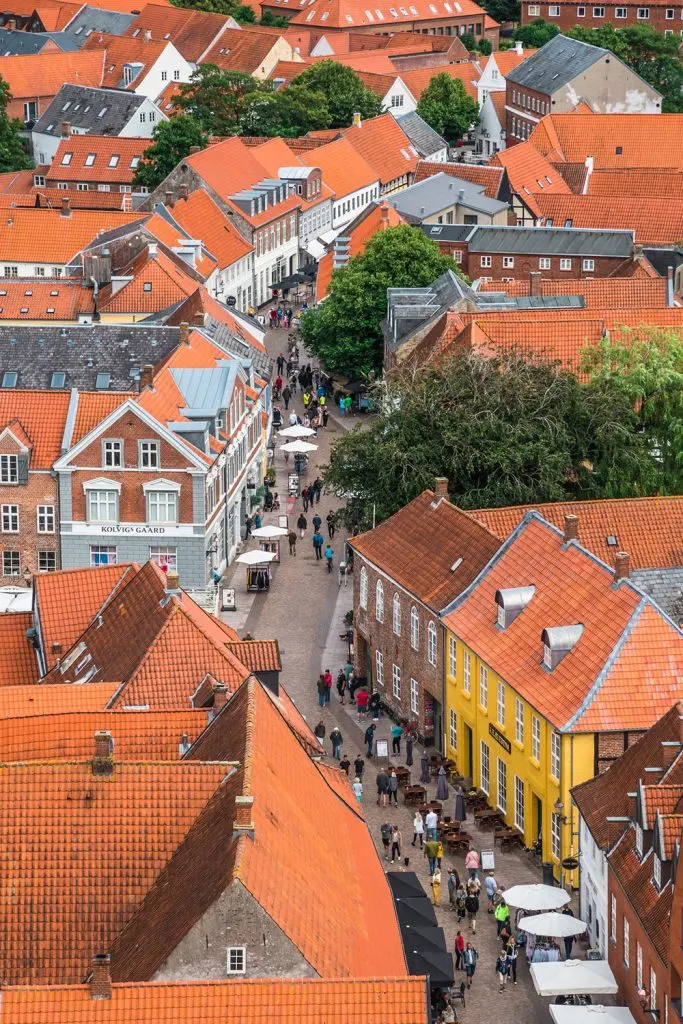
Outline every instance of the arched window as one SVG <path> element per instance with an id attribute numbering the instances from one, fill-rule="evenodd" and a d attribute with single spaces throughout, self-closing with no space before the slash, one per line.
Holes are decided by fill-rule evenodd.
<path id="1" fill-rule="evenodd" d="M 382 622 L 384 621 L 384 591 L 382 581 L 378 580 L 376 585 L 375 612 L 377 621 Z"/>
<path id="2" fill-rule="evenodd" d="M 400 598 L 397 592 L 393 597 L 392 607 L 393 623 L 393 631 L 395 635 L 400 636 L 401 634 L 401 611 Z"/>
<path id="3" fill-rule="evenodd" d="M 360 607 L 363 609 L 367 609 L 368 599 L 368 573 L 364 566 L 360 573 L 360 592 L 359 596 L 360 602 Z"/>
<path id="4" fill-rule="evenodd" d="M 416 607 L 412 605 L 410 616 L 410 642 L 413 649 L 417 651 L 419 648 L 419 616 Z"/>
<path id="5" fill-rule="evenodd" d="M 437 637 L 436 628 L 434 622 L 430 621 L 428 625 L 428 659 L 430 664 L 436 665 L 437 641 Z"/>

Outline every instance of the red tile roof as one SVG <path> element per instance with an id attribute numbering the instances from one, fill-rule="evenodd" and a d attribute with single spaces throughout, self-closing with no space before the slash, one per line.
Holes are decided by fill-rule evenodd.
<path id="1" fill-rule="evenodd" d="M 444 618 L 445 625 L 557 729 L 567 732 L 617 731 L 647 729 L 680 697 L 680 680 L 683 669 L 683 634 L 627 579 L 614 586 L 613 572 L 574 542 L 564 545 L 562 534 L 534 513 L 529 513 L 471 589 Z M 542 630 L 549 628 L 581 624 L 584 631 L 574 646 L 551 671 L 543 666 Z M 523 611 L 503 631 L 496 626 L 495 595 L 499 589 L 534 586 L 535 593 Z"/>
<path id="2" fill-rule="evenodd" d="M 60 51 L 26 55 L 4 56 L 2 60 L 3 78 L 8 82 L 13 100 L 19 100 L 25 98 L 34 99 L 37 95 L 43 97 L 54 97 L 65 82 L 85 86 L 103 86 L 105 55 L 101 47 L 90 47 L 88 51 L 64 52 Z"/>
<path id="3" fill-rule="evenodd" d="M 450 77 L 462 81 L 468 95 L 473 99 L 477 100 L 478 95 L 476 84 L 480 76 L 479 67 L 473 62 L 464 62 L 456 64 L 446 64 L 433 67 L 423 68 L 400 72 L 400 77 L 416 101 L 420 98 L 421 94 L 435 76 L 439 74 L 446 74 Z"/>
<path id="4" fill-rule="evenodd" d="M 661 197 L 640 196 L 635 203 L 633 196 L 581 195 L 559 195 L 537 194 L 535 199 L 539 214 L 543 219 L 542 224 L 559 227 L 570 226 L 577 228 L 614 229 L 626 229 L 634 232 L 636 243 L 642 245 L 670 245 L 683 238 L 683 198 L 674 198 L 663 201 Z"/>
<path id="5" fill-rule="evenodd" d="M 672 167 L 683 170 L 683 114 L 644 114 L 636 116 L 629 114 L 581 114 L 565 113 L 548 115 L 541 120 L 530 137 L 532 144 L 551 159 L 560 162 L 583 163 L 588 156 L 592 156 L 594 168 L 643 168 Z"/>
<path id="6" fill-rule="evenodd" d="M 187 199 L 180 198 L 168 212 L 189 238 L 200 238 L 205 248 L 216 261 L 220 270 L 228 267 L 254 251 L 254 246 L 243 238 L 230 220 L 203 189 L 199 189 L 189 195 Z"/>
<path id="7" fill-rule="evenodd" d="M 362 254 L 369 242 L 376 233 L 388 227 L 394 227 L 403 223 L 403 219 L 399 213 L 385 201 L 373 203 L 364 209 L 350 225 L 344 229 L 344 236 L 349 239 L 348 251 L 349 259 Z M 319 261 L 316 282 L 316 293 L 319 302 L 328 292 L 334 268 L 334 251 L 332 247 Z"/>
<path id="8" fill-rule="evenodd" d="M 15 261 L 19 263 L 51 263 L 59 265 L 66 264 L 101 233 L 140 220 L 140 214 L 115 211 L 75 210 L 65 217 L 60 210 L 17 208 L 10 215 L 0 217 L 0 248 L 6 261 Z"/>
<path id="9" fill-rule="evenodd" d="M 668 884 L 660 894 L 652 883 L 653 864 L 651 855 L 642 859 L 635 853 L 635 830 L 631 827 L 608 857 L 611 885 L 621 889 L 637 916 L 647 937 L 665 966 L 669 963 L 668 954 L 670 918 L 673 886 Z"/>
<path id="10" fill-rule="evenodd" d="M 0 719 L 12 719 L 33 716 L 57 715 L 72 712 L 102 711 L 118 689 L 119 683 L 106 682 L 90 684 L 86 686 L 75 686 L 69 684 L 36 685 L 32 684 L 16 685 L 0 688 Z"/>
<path id="11" fill-rule="evenodd" d="M 380 32 L 386 32 L 388 27 L 399 25 L 405 26 L 424 21 L 432 21 L 437 17 L 446 18 L 453 17 L 456 13 L 461 16 L 481 16 L 483 21 L 484 11 L 472 0 L 460 0 L 459 9 L 455 9 L 449 4 L 447 8 L 443 0 L 435 0 L 431 5 L 424 0 L 416 0 L 411 9 L 407 8 L 385 6 L 383 2 L 379 3 L 380 14 L 377 14 L 377 8 L 373 7 L 369 15 L 363 0 L 318 0 L 315 4 L 297 12 L 289 23 L 293 25 L 299 25 L 312 28 L 317 27 L 343 29 L 347 31 L 363 26 L 371 27 Z M 436 15 L 432 9 L 436 6 L 439 11 Z"/>
<path id="12" fill-rule="evenodd" d="M 518 54 L 515 48 L 507 50 L 498 50 L 494 52 L 487 58 L 481 60 L 482 72 L 485 72 L 489 61 L 493 60 L 497 69 L 502 77 L 506 78 L 509 73 L 514 70 L 524 61 L 536 52 L 536 48 L 529 48 L 523 49 L 522 53 Z M 505 95 L 504 90 L 501 95 Z"/>
<path id="13" fill-rule="evenodd" d="M 418 182 L 437 174 L 443 173 L 484 187 L 484 194 L 490 198 L 497 200 L 503 176 L 503 170 L 499 167 L 471 165 L 462 163 L 442 163 L 419 160 L 416 170 L 415 181 Z"/>
<path id="14" fill-rule="evenodd" d="M 424 978 L 402 977 L 364 980 L 343 979 L 339 980 L 266 978 L 114 985 L 111 1000 L 92 1001 L 88 985 L 25 989 L 3 987 L 3 1024 L 96 1024 L 128 1024 L 132 1021 L 164 1020 L 168 1024 L 255 1024 L 289 1024 L 295 1018 L 301 1021 L 309 1019 L 327 1020 L 340 1016 L 345 1024 L 424 1024 L 427 993 Z"/>
<path id="15" fill-rule="evenodd" d="M 60 139 L 56 154 L 47 174 L 49 180 L 64 182 L 95 182 L 131 184 L 135 174 L 136 168 L 144 152 L 150 145 L 150 140 L 146 138 L 101 136 L 88 134 L 86 135 L 72 135 L 67 139 Z"/>
<path id="16" fill-rule="evenodd" d="M 23 434 L 22 443 L 26 443 L 23 438 L 31 443 L 30 469 L 51 469 L 56 460 L 61 454 L 61 446 L 69 404 L 69 391 L 49 392 L 42 392 L 7 389 L 0 389 L 0 434 L 6 429 L 12 430 L 18 426 Z"/>
<path id="17" fill-rule="evenodd" d="M 282 668 L 278 644 L 276 640 L 246 641 L 231 641 L 225 646 L 252 672 L 280 672 Z"/>
<path id="18" fill-rule="evenodd" d="M 585 308 L 610 309 L 619 309 L 668 308 L 667 296 L 668 287 L 666 278 L 658 277 L 619 277 L 564 280 L 560 278 L 552 279 L 542 279 L 540 283 L 540 294 L 545 296 L 552 295 L 562 296 L 579 295 L 584 298 Z M 497 281 L 481 282 L 477 290 L 484 292 L 498 292 L 503 291 L 510 296 L 519 297 L 528 297 L 531 293 L 531 283 L 529 278 L 506 282 Z"/>
<path id="19" fill-rule="evenodd" d="M 71 443 L 74 445 L 93 429 L 116 408 L 130 397 L 134 393 L 118 392 L 91 392 L 79 391 L 78 400 Z"/>
<path id="20" fill-rule="evenodd" d="M 310 152 L 300 153 L 301 162 L 310 167 L 320 167 L 324 183 L 331 188 L 337 200 L 378 181 L 378 174 L 346 138 L 343 138 L 323 145 Z"/>
<path id="21" fill-rule="evenodd" d="M 100 309 L 107 313 L 155 313 L 184 300 L 195 291 L 199 283 L 196 278 L 190 275 L 190 268 L 186 267 L 187 273 L 163 252 L 145 249 L 126 267 L 120 271 L 122 276 L 131 276 L 132 280 L 126 283 L 114 293 L 111 285 L 104 286 L 100 292 Z"/>
<path id="22" fill-rule="evenodd" d="M 376 173 L 382 187 L 414 173 L 418 160 L 418 153 L 391 113 L 387 113 L 363 122 L 358 126 L 354 125 L 344 130 L 343 135 Z"/>
<path id="23" fill-rule="evenodd" d="M 629 195 L 637 197 L 646 196 L 657 196 L 680 199 L 683 195 L 683 172 L 674 167 L 656 169 L 651 168 L 599 169 L 595 170 L 588 176 L 587 191 L 588 195 Z"/>
<path id="24" fill-rule="evenodd" d="M 253 26 L 237 29 L 229 28 L 224 31 L 204 58 L 204 62 L 229 70 L 239 71 L 249 74 L 265 74 L 266 70 L 264 62 L 278 42 L 277 35 L 261 31 L 260 27 Z"/>
<path id="25" fill-rule="evenodd" d="M 651 568 L 671 568 L 683 566 L 683 496 L 619 499 L 552 503 L 478 510 L 468 513 L 503 541 L 518 526 L 525 514 L 533 508 L 548 521 L 560 529 L 564 529 L 564 516 L 569 515 L 578 516 L 579 542 L 605 562 L 614 565 L 616 553 L 622 551 L 629 552 L 631 570 Z M 609 537 L 614 538 L 614 543 L 608 544 Z"/>
<path id="26" fill-rule="evenodd" d="M 444 498 L 438 499 L 432 491 L 426 491 L 374 529 L 349 540 L 355 552 L 435 611 L 443 609 L 472 582 L 500 546 L 500 540 L 478 523 L 472 530 L 473 519 Z"/>
<path id="27" fill-rule="evenodd" d="M 150 31 L 152 39 L 171 41 L 184 58 L 192 63 L 198 63 L 225 27 L 231 23 L 228 16 L 189 9 L 180 9 L 168 6 L 162 7 L 155 3 L 148 3 L 143 6 L 139 14 L 128 27 L 124 34 L 129 37 L 144 36 L 145 31 Z"/>
<path id="28" fill-rule="evenodd" d="M 570 195 L 569 187 L 557 170 L 530 142 L 526 141 L 511 147 L 495 155 L 492 159 L 492 163 L 505 169 L 511 190 L 519 197 L 535 216 L 541 216 L 538 204 L 538 195 Z"/>
<path id="29" fill-rule="evenodd" d="M 141 37 L 135 39 L 103 33 L 93 32 L 83 45 L 81 53 L 86 53 L 92 50 L 106 51 L 101 86 L 109 88 L 123 88 L 123 65 L 130 63 L 143 65 L 139 72 L 126 88 L 133 92 L 154 64 L 161 56 L 169 44 L 166 40 L 156 41 L 148 41 Z"/>
<path id="30" fill-rule="evenodd" d="M 26 636 L 27 630 L 33 626 L 32 614 L 28 612 L 0 614 L 0 650 L 3 654 L 0 658 L 0 687 L 12 687 L 36 682 L 38 678 L 38 667 L 35 650 Z"/>
<path id="31" fill-rule="evenodd" d="M 43 321 L 77 321 L 79 313 L 92 313 L 95 309 L 92 289 L 84 287 L 82 282 L 59 279 L 44 280 L 33 278 L 22 280 L 6 278 L 0 282 L 0 319 L 24 321 L 32 320 Z"/>

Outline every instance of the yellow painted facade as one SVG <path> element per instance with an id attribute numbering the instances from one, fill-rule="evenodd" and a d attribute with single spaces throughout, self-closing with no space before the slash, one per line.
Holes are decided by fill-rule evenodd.
<path id="1" fill-rule="evenodd" d="M 562 858 L 578 855 L 578 815 L 572 805 L 570 789 L 594 775 L 594 734 L 561 734 L 478 656 L 446 629 L 445 663 L 446 754 L 456 762 L 461 775 L 472 777 L 473 785 L 486 792 L 491 806 L 502 811 L 508 824 L 523 831 L 525 846 L 530 847 L 541 834 L 543 861 L 553 862 L 555 877 L 560 879 Z M 578 872 L 563 872 L 564 883 L 578 884 Z M 564 805 L 560 814 L 554 809 L 558 800 Z"/>

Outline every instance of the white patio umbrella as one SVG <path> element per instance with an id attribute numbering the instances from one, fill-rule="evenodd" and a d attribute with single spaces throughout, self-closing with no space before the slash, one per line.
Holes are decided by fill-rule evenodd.
<path id="1" fill-rule="evenodd" d="M 274 552 L 270 552 L 259 549 L 253 549 L 238 555 L 235 561 L 242 564 L 249 565 L 262 565 L 272 561 L 276 556 Z"/>
<path id="2" fill-rule="evenodd" d="M 261 540 L 273 540 L 278 539 L 287 535 L 289 531 L 284 528 L 269 524 L 252 530 L 251 535 L 255 538 Z"/>
<path id="3" fill-rule="evenodd" d="M 550 912 L 529 917 L 522 918 L 518 923 L 518 927 L 525 931 L 535 935 L 563 938 L 582 934 L 587 928 L 586 923 L 566 914 Z"/>
<path id="4" fill-rule="evenodd" d="M 607 961 L 589 961 L 567 960 L 558 962 L 550 962 L 532 963 L 530 969 L 531 976 L 537 993 L 542 996 L 551 997 L 564 994 L 609 995 L 617 993 L 618 986 Z"/>
<path id="5" fill-rule="evenodd" d="M 570 902 L 570 898 L 564 889 L 539 883 L 537 884 L 524 884 L 514 886 L 504 892 L 503 897 L 508 905 L 528 911 L 536 911 L 557 910 Z"/>
<path id="6" fill-rule="evenodd" d="M 317 433 L 314 429 L 297 424 L 284 428 L 278 432 L 280 437 L 293 438 L 295 439 L 309 437 Z"/>
<path id="7" fill-rule="evenodd" d="M 558 1024 L 635 1024 L 635 1019 L 627 1007 L 611 1006 L 600 1004 L 591 1004 L 584 1006 L 562 1005 L 551 1004 L 549 1008 L 552 1019 Z"/>
<path id="8" fill-rule="evenodd" d="M 318 449 L 318 445 L 312 444 L 302 440 L 295 440 L 281 446 L 281 450 L 287 452 L 299 454 L 307 454 L 310 452 Z"/>

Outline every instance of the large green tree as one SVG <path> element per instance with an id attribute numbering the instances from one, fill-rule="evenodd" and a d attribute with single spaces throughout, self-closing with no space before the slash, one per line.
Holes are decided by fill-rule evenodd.
<path id="1" fill-rule="evenodd" d="M 179 108 L 189 115 L 208 135 L 232 135 L 241 133 L 241 124 L 247 98 L 265 92 L 265 87 L 250 75 L 245 73 L 221 69 L 212 64 L 201 64 L 193 73 L 189 82 L 182 85 L 176 102 Z"/>
<path id="2" fill-rule="evenodd" d="M 25 144 L 20 134 L 24 127 L 20 120 L 8 117 L 7 109 L 11 98 L 9 86 L 4 79 L 0 78 L 0 172 L 8 172 L 32 168 L 34 166 L 26 151 Z"/>
<path id="3" fill-rule="evenodd" d="M 488 14 L 496 20 L 502 23 L 511 22 L 518 22 L 520 17 L 521 7 L 519 0 L 482 0 L 481 5 Z"/>
<path id="4" fill-rule="evenodd" d="M 654 478 L 652 460 L 628 396 L 608 382 L 581 384 L 574 375 L 554 365 L 513 353 L 491 358 L 461 350 L 439 364 L 405 371 L 374 385 L 376 418 L 336 440 L 325 475 L 327 488 L 349 496 L 345 512 L 349 527 L 368 528 L 374 518 L 380 522 L 431 485 L 435 477 L 448 477 L 451 500 L 467 509 L 570 499 L 650 493 Z"/>
<path id="5" fill-rule="evenodd" d="M 328 372 L 352 378 L 380 369 L 382 358 L 382 338 L 381 323 L 386 315 L 387 301 L 386 290 L 390 287 L 424 287 L 448 270 L 458 272 L 455 262 L 440 252 L 437 246 L 418 229 L 407 226 L 400 226 L 379 232 L 371 239 L 364 253 L 352 259 L 348 265 L 333 272 L 329 298 L 302 317 L 301 330 L 304 343 L 321 361 Z"/>
<path id="6" fill-rule="evenodd" d="M 381 99 L 365 86 L 354 70 L 333 60 L 323 60 L 312 65 L 295 79 L 295 88 L 314 93 L 321 93 L 325 96 L 330 114 L 330 127 L 348 127 L 352 122 L 354 113 L 359 112 L 363 119 L 374 117 L 382 112 Z"/>
<path id="7" fill-rule="evenodd" d="M 175 6 L 232 16 L 241 24 L 254 24 L 258 21 L 253 8 L 247 4 L 241 4 L 235 0 L 172 0 Z"/>
<path id="8" fill-rule="evenodd" d="M 294 138 L 305 134 L 309 131 L 327 128 L 330 123 L 330 113 L 325 95 L 321 92 L 314 92 L 309 89 L 299 88 L 295 83 L 288 88 L 255 92 L 246 97 L 243 107 L 241 118 L 242 130 L 246 134 Z"/>
<path id="9" fill-rule="evenodd" d="M 551 24 L 540 18 L 538 18 L 526 25 L 520 26 L 515 30 L 513 38 L 522 42 L 525 48 L 540 48 L 556 36 L 560 31 L 557 25 Z"/>
<path id="10" fill-rule="evenodd" d="M 440 73 L 432 78 L 429 84 L 420 96 L 417 107 L 417 113 L 437 132 L 449 142 L 454 142 L 462 138 L 471 127 L 479 121 L 479 111 L 477 102 L 468 95 L 461 80 L 451 77 L 446 73 Z"/>
<path id="11" fill-rule="evenodd" d="M 155 127 L 152 137 L 152 144 L 143 152 L 143 160 L 138 167 L 133 183 L 135 187 L 143 186 L 153 190 L 189 153 L 192 146 L 204 147 L 208 140 L 201 124 L 186 114 L 180 114 L 167 121 L 161 122 Z"/>

